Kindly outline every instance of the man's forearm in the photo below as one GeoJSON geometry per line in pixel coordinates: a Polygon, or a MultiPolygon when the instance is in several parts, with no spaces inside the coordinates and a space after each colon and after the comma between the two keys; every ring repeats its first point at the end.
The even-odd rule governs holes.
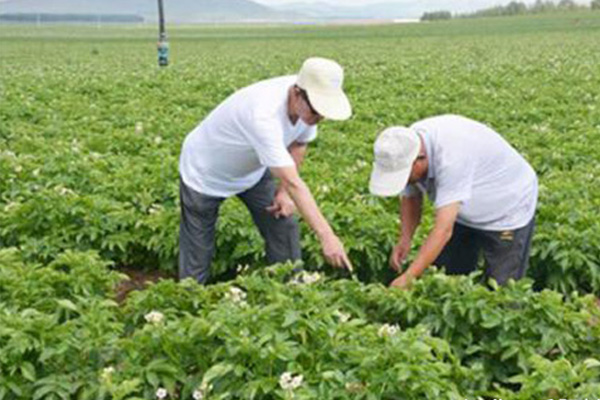
{"type": "Polygon", "coordinates": [[[336,267],[341,267],[346,268],[352,271],[352,264],[347,255],[340,240],[335,234],[319,209],[314,199],[307,186],[299,176],[295,166],[288,166],[286,167],[271,167],[272,174],[285,183],[286,190],[291,197],[300,213],[312,229],[318,236],[322,246],[323,254],[328,263],[336,267]]]}
{"type": "Polygon", "coordinates": [[[302,216],[317,235],[322,239],[325,237],[334,233],[327,221],[319,209],[313,197],[305,183],[301,179],[299,182],[289,183],[285,185],[285,189],[291,197],[300,213],[302,216]]]}
{"type": "Polygon", "coordinates": [[[411,241],[416,229],[420,222],[422,210],[422,196],[416,196],[414,197],[402,197],[400,208],[401,230],[399,237],[400,237],[400,241],[409,242],[411,241]]]}
{"type": "Polygon", "coordinates": [[[307,152],[308,145],[304,143],[293,142],[288,148],[288,150],[294,161],[296,165],[297,170],[299,171],[301,166],[303,163],[305,156],[307,152]]]}
{"type": "Polygon", "coordinates": [[[436,210],[436,221],[434,226],[423,245],[422,245],[416,258],[404,274],[414,278],[418,277],[424,272],[426,268],[434,262],[440,254],[452,236],[455,222],[460,208],[460,202],[453,202],[436,210]]]}
{"type": "Polygon", "coordinates": [[[452,230],[444,229],[438,229],[434,228],[427,238],[426,242],[422,245],[416,258],[407,270],[406,272],[413,277],[419,277],[425,270],[430,265],[436,260],[452,236],[452,230]]]}
{"type": "MultiPolygon", "coordinates": [[[[294,142],[288,147],[288,150],[293,159],[296,166],[297,171],[300,171],[300,168],[303,163],[307,150],[307,144],[294,142]]],[[[283,180],[279,182],[278,190],[283,190],[287,191],[286,183],[283,180]]]]}

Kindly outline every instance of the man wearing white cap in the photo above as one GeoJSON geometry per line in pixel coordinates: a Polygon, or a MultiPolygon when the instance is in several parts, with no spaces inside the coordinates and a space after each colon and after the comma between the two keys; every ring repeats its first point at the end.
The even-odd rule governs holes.
{"type": "Polygon", "coordinates": [[[449,274],[468,274],[476,269],[481,250],[486,264],[485,278],[492,278],[502,285],[510,279],[518,280],[525,274],[528,264],[538,191],[536,174],[524,158],[496,132],[482,123],[457,115],[443,115],[422,120],[409,127],[391,127],[382,132],[375,142],[375,160],[370,183],[370,192],[380,196],[401,196],[400,217],[402,230],[390,257],[390,266],[399,271],[410,250],[413,236],[421,218],[423,193],[427,193],[436,210],[434,226],[415,258],[405,272],[392,282],[392,286],[405,287],[431,264],[444,267],[449,274]]]}
{"type": "Polygon", "coordinates": [[[220,205],[227,197],[236,196],[244,202],[265,241],[267,258],[270,264],[301,258],[298,224],[293,215],[296,207],[319,238],[325,259],[334,266],[352,268],[341,242],[323,216],[308,188],[298,173],[309,143],[317,137],[316,124],[323,119],[344,120],[351,116],[351,106],[342,88],[344,70],[331,59],[311,58],[305,61],[298,75],[279,77],[259,82],[235,92],[215,109],[188,135],[183,144],[180,160],[180,187],[181,209],[179,270],[180,278],[191,277],[204,284],[210,276],[210,267],[215,245],[215,226],[220,205]],[[275,184],[274,177],[279,179],[279,186],[275,184]]]}

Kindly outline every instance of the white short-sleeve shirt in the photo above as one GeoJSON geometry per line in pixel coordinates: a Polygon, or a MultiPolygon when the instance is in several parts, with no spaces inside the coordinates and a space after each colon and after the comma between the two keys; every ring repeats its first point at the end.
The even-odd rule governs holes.
{"type": "Polygon", "coordinates": [[[268,167],[280,167],[293,166],[294,162],[287,149],[294,141],[304,143],[314,140],[317,135],[316,125],[308,126],[299,119],[295,125],[290,122],[287,109],[288,89],[296,83],[296,75],[275,78],[259,82],[235,92],[210,113],[186,138],[183,144],[179,164],[181,176],[185,184],[194,190],[203,194],[219,197],[229,197],[253,187],[261,178],[268,167]]]}
{"type": "Polygon", "coordinates": [[[457,222],[477,229],[494,231],[518,229],[526,225],[534,216],[537,203],[538,190],[537,177],[533,169],[523,157],[505,140],[496,132],[486,125],[467,118],[455,115],[443,115],[422,120],[412,125],[424,141],[429,163],[428,176],[416,184],[407,186],[403,193],[404,196],[413,196],[419,192],[426,192],[437,208],[456,202],[461,202],[457,222]]]}

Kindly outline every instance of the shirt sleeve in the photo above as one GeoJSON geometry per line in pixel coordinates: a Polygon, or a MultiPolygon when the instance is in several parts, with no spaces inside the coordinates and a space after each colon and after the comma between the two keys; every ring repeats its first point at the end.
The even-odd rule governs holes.
{"type": "Polygon", "coordinates": [[[471,198],[474,172],[474,162],[472,157],[457,159],[452,158],[440,161],[436,167],[436,191],[435,208],[440,208],[455,202],[463,203],[471,198]]]}
{"type": "Polygon", "coordinates": [[[257,154],[261,164],[266,167],[283,167],[294,166],[295,164],[284,143],[284,137],[282,128],[278,121],[274,119],[263,117],[254,118],[253,126],[249,129],[245,130],[245,135],[257,154]]]}
{"type": "Polygon", "coordinates": [[[314,125],[309,127],[295,140],[299,143],[308,143],[314,141],[317,137],[317,127],[318,126],[314,125]]]}
{"type": "Polygon", "coordinates": [[[414,185],[410,184],[409,183],[401,193],[402,198],[403,197],[416,197],[421,194],[421,191],[414,185]]]}

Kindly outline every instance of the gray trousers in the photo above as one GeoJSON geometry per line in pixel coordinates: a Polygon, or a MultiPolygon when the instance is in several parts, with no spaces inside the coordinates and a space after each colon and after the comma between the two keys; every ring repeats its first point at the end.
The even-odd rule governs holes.
{"type": "Polygon", "coordinates": [[[535,223],[534,218],[525,226],[516,230],[506,231],[489,231],[479,230],[456,223],[454,228],[452,237],[434,264],[440,267],[444,267],[447,273],[452,275],[463,274],[469,274],[477,268],[480,251],[482,250],[486,267],[484,275],[486,281],[490,278],[495,279],[500,285],[504,285],[510,279],[519,280],[524,276],[528,267],[531,244],[535,223]]]}
{"type": "MultiPolygon", "coordinates": [[[[215,231],[220,205],[226,198],[205,195],[188,188],[180,178],[180,195],[181,211],[179,257],[179,275],[180,279],[192,277],[200,283],[206,283],[210,276],[210,266],[215,250],[215,231]]],[[[273,203],[276,185],[269,170],[254,187],[237,195],[248,209],[265,242],[267,260],[269,264],[301,259],[299,226],[295,217],[282,218],[276,218],[265,209],[273,203]]]]}

